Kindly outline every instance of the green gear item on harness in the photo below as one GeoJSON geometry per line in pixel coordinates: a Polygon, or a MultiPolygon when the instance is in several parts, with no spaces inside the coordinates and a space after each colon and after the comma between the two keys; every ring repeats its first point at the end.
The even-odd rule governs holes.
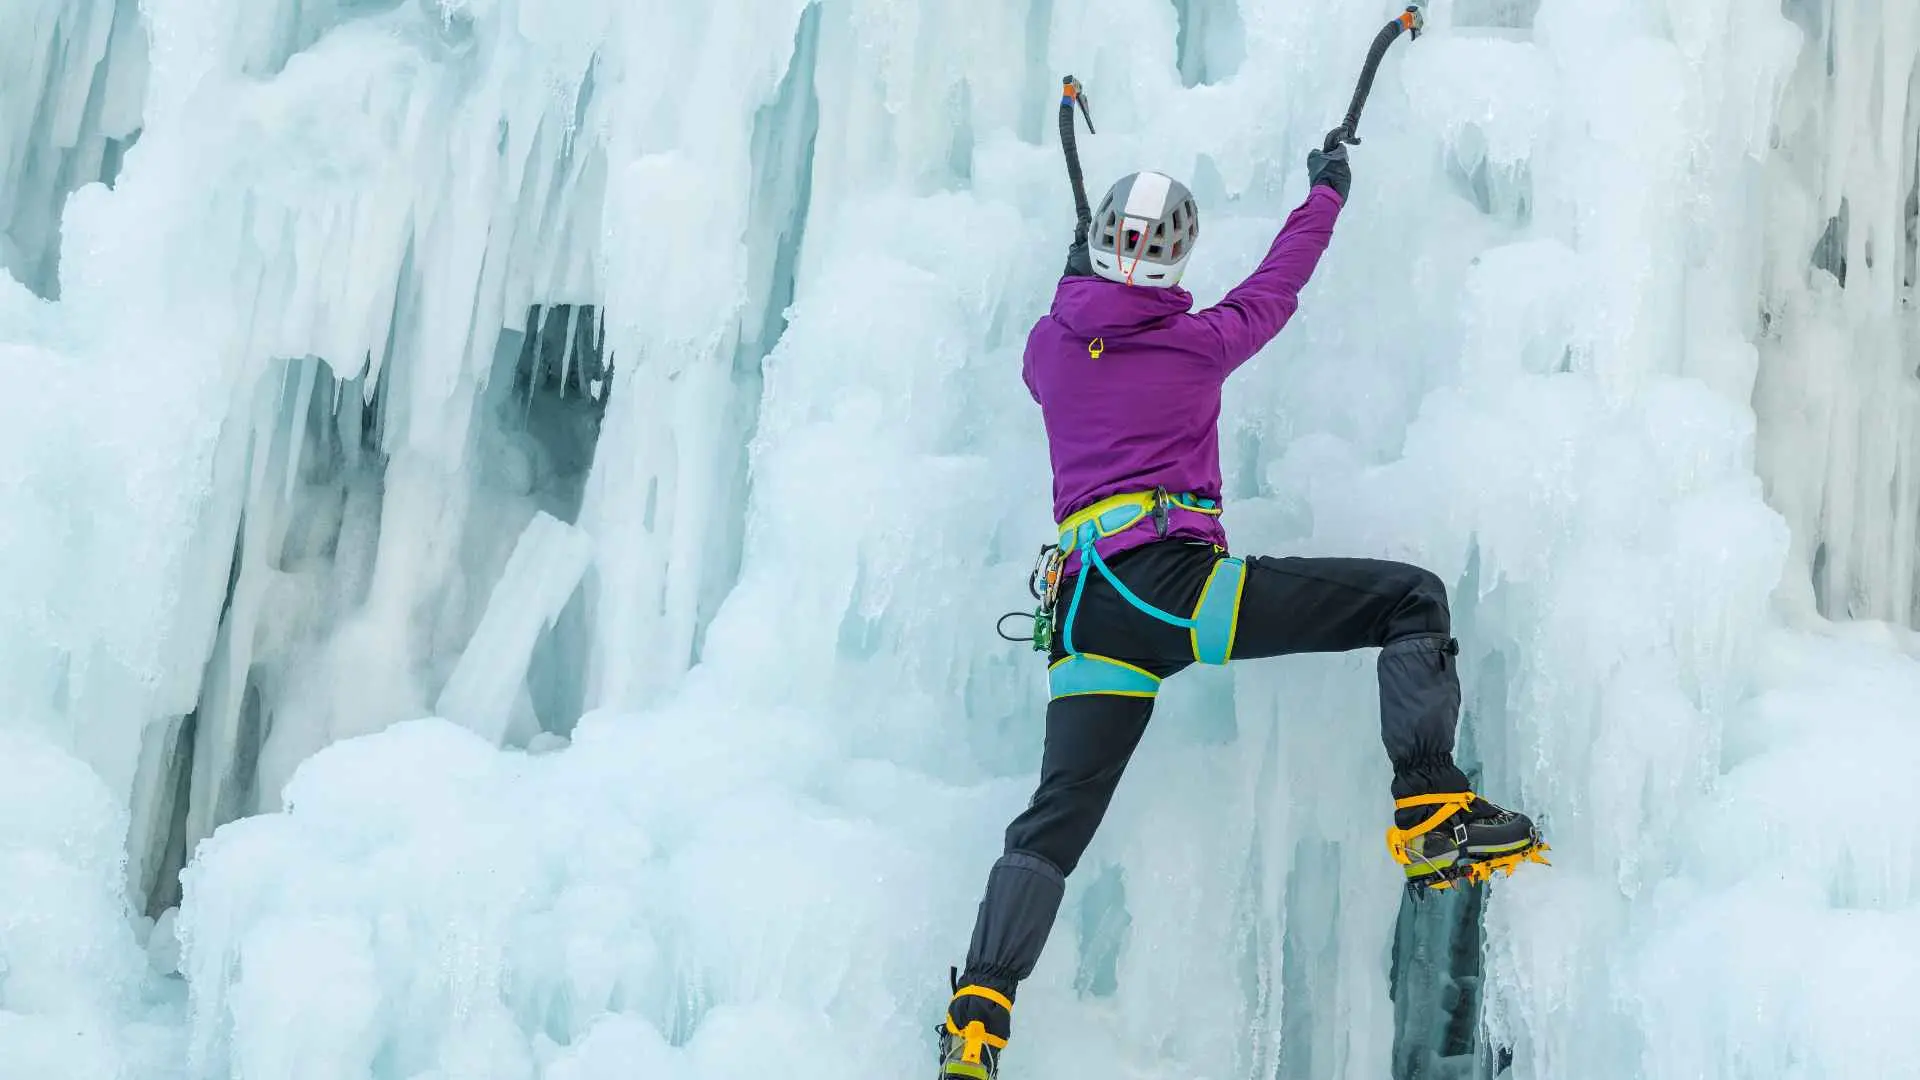
{"type": "Polygon", "coordinates": [[[1066,658],[1050,667],[1050,687],[1053,698],[1091,693],[1154,696],[1160,680],[1131,665],[1074,650],[1072,633],[1087,579],[1093,571],[1100,573],[1124,600],[1147,616],[1189,632],[1196,662],[1224,666],[1230,660],[1245,574],[1244,560],[1229,556],[1216,561],[1191,617],[1178,617],[1144,601],[1121,581],[1097,551],[1096,542],[1133,528],[1151,516],[1160,535],[1165,536],[1168,508],[1176,506],[1203,514],[1220,514],[1217,501],[1188,494],[1170,495],[1163,490],[1115,495],[1075,513],[1059,525],[1059,551],[1082,556],[1067,614],[1057,629],[1066,658]],[[1151,688],[1138,681],[1138,675],[1153,679],[1151,688]]]}

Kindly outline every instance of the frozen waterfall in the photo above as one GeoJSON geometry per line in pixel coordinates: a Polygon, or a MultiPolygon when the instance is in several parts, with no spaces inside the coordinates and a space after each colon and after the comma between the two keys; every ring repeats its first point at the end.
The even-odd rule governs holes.
{"type": "MultiPolygon", "coordinates": [[[[814,1066],[833,1078],[932,1075],[931,1033],[1002,830],[1036,779],[1044,667],[995,635],[1051,525],[1040,418],[1018,376],[1024,333],[1049,300],[1073,224],[1052,113],[1063,72],[1086,80],[1100,134],[1082,140],[1091,187],[1146,166],[1187,178],[1206,222],[1188,285],[1208,304],[1250,270],[1305,187],[1304,153],[1343,113],[1365,46],[1396,5],[1282,0],[0,0],[0,364],[15,387],[0,407],[0,1077],[12,1080],[718,1080],[814,1066]]],[[[1543,823],[1556,865],[1416,906],[1381,842],[1389,807],[1370,654],[1251,663],[1174,679],[1022,999],[1003,1077],[1846,1080],[1907,1076],[1919,1018],[1920,841],[1897,789],[1920,765],[1920,4],[1893,0],[1431,0],[1427,34],[1390,54],[1368,108],[1351,201],[1293,325],[1230,383],[1222,433],[1230,537],[1245,552],[1370,555],[1422,562],[1447,581],[1464,654],[1463,765],[1543,823]]]]}

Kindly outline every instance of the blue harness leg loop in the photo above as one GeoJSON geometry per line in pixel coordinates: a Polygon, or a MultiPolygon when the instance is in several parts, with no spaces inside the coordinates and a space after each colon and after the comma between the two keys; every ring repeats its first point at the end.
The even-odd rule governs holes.
{"type": "Polygon", "coordinates": [[[1142,698],[1156,697],[1162,680],[1139,667],[1096,654],[1075,654],[1064,657],[1049,667],[1049,687],[1051,700],[1088,695],[1103,695],[1142,698]]]}
{"type": "Polygon", "coordinates": [[[1195,659],[1202,664],[1225,665],[1230,659],[1236,634],[1239,612],[1245,581],[1245,560],[1235,557],[1225,557],[1215,563],[1195,608],[1190,631],[1195,659]]]}

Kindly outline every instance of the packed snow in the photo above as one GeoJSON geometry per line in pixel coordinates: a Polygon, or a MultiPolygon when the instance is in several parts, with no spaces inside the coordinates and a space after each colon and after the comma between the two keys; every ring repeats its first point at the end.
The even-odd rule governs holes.
{"type": "MultiPolygon", "coordinates": [[[[1038,656],[995,636],[1050,528],[1044,435],[1018,374],[1024,331],[1047,305],[1073,223],[1054,119],[1061,75],[1085,80],[1099,133],[1080,138],[1091,188],[1147,166],[1188,180],[1204,221],[1188,286],[1209,304],[1251,268],[1306,187],[1304,156],[1344,111],[1364,49],[1396,5],[1266,0],[714,0],[0,0],[0,444],[0,1076],[10,1080],[726,1080],[783,1071],[848,1078],[932,1074],[932,1035],[1002,831],[1035,783],[1045,678],[1038,656]]],[[[1241,552],[1366,555],[1421,562],[1449,583],[1466,689],[1461,755],[1485,793],[1539,818],[1554,860],[1470,895],[1409,903],[1382,840],[1389,808],[1370,655],[1312,656],[1174,679],[1018,1007],[1003,1077],[1864,1078],[1909,1076],[1920,983],[1920,843],[1898,786],[1920,770],[1920,181],[1920,8],[1903,0],[1432,0],[1427,33],[1388,54],[1354,150],[1354,193],[1295,322],[1230,384],[1222,431],[1230,537],[1241,552]]]]}

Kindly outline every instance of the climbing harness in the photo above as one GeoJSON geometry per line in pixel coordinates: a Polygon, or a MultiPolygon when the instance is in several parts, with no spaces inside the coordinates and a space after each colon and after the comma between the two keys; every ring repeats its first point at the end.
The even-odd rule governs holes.
{"type": "Polygon", "coordinates": [[[1365,62],[1348,111],[1341,125],[1328,134],[1323,149],[1329,153],[1343,143],[1357,146],[1361,141],[1357,134],[1361,114],[1367,102],[1379,67],[1388,49],[1403,32],[1416,41],[1424,27],[1424,14],[1415,3],[1381,29],[1372,43],[1365,62]]]}
{"type": "MultiPolygon", "coordinates": [[[[1090,505],[1060,523],[1057,549],[1081,560],[1080,571],[1061,630],[1064,651],[1074,653],[1072,629],[1090,569],[1099,572],[1118,593],[1136,609],[1163,622],[1189,630],[1195,637],[1195,653],[1225,653],[1230,647],[1231,627],[1226,628],[1227,640],[1215,641],[1215,627],[1207,627],[1210,647],[1203,649],[1199,642],[1202,626],[1194,619],[1174,616],[1141,599],[1118,578],[1098,552],[1097,542],[1125,532],[1151,518],[1158,537],[1167,536],[1170,510],[1175,507],[1217,517],[1220,512],[1218,502],[1189,494],[1170,495],[1163,487],[1152,491],[1116,495],[1090,505]]],[[[1205,606],[1215,580],[1210,579],[1196,613],[1205,606]]],[[[1225,656],[1204,662],[1224,663],[1225,656]]],[[[1239,586],[1235,583],[1236,605],[1239,586]]]]}
{"type": "Polygon", "coordinates": [[[1097,572],[1128,604],[1151,618],[1188,631],[1194,660],[1211,665],[1225,665],[1231,658],[1245,578],[1245,560],[1230,555],[1217,560],[1190,615],[1183,616],[1165,611],[1141,598],[1119,578],[1098,551],[1098,543],[1151,521],[1158,537],[1168,536],[1172,509],[1217,516],[1221,511],[1218,501],[1187,493],[1175,494],[1160,488],[1150,491],[1119,494],[1096,502],[1059,522],[1057,543],[1042,547],[1028,585],[1038,604],[1033,613],[1033,635],[1022,639],[1004,631],[1005,620],[1021,616],[1018,612],[1003,616],[997,629],[1005,640],[1031,642],[1035,651],[1051,651],[1057,636],[1064,656],[1048,668],[1051,698],[1098,694],[1141,697],[1156,696],[1161,679],[1134,665],[1074,648],[1073,631],[1088,578],[1097,572]],[[1066,612],[1056,628],[1054,621],[1069,560],[1080,560],[1066,612]]]}
{"type": "Polygon", "coordinates": [[[1395,861],[1408,868],[1408,889],[1416,895],[1421,890],[1445,891],[1463,880],[1473,884],[1487,882],[1497,870],[1509,877],[1524,862],[1551,865],[1544,856],[1550,849],[1535,830],[1519,850],[1487,858],[1473,858],[1466,851],[1468,829],[1464,821],[1455,825],[1451,836],[1455,846],[1453,858],[1443,864],[1413,853],[1410,846],[1412,840],[1429,832],[1453,815],[1466,812],[1477,797],[1472,791],[1416,796],[1396,800],[1395,809],[1405,809],[1420,806],[1435,806],[1433,813],[1409,830],[1390,826],[1386,832],[1387,847],[1395,861]]]}

